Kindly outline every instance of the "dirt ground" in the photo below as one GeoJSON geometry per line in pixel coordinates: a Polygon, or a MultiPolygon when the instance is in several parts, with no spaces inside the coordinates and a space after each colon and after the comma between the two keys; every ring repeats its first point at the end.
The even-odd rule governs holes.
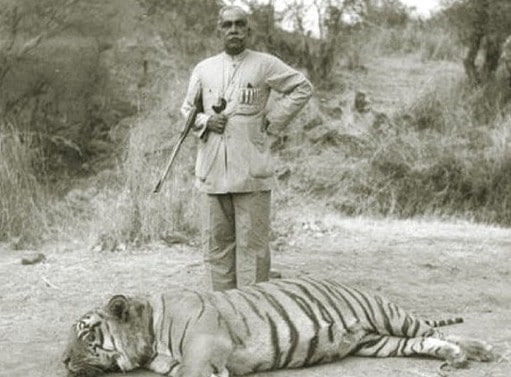
{"type": "MultiPolygon", "coordinates": [[[[452,377],[508,377],[511,373],[511,229],[496,228],[462,222],[380,220],[361,218],[345,218],[316,209],[299,213],[282,211],[275,220],[276,236],[273,242],[274,266],[286,277],[305,275],[334,278],[342,282],[384,295],[417,315],[434,319],[462,315],[466,323],[445,328],[445,332],[484,339],[494,346],[499,355],[496,361],[489,363],[471,363],[468,368],[449,372],[452,377]]],[[[118,293],[142,293],[165,290],[172,286],[205,287],[201,254],[194,245],[176,245],[172,247],[156,244],[143,249],[112,252],[91,251],[81,241],[50,245],[38,251],[47,255],[44,262],[32,265],[22,265],[21,258],[32,251],[0,250],[0,298],[1,306],[0,329],[0,376],[65,376],[60,360],[69,328],[74,320],[89,309],[105,302],[110,295],[118,293]]],[[[379,376],[384,377],[438,377],[439,360],[419,358],[376,359],[349,357],[337,363],[308,369],[259,374],[286,377],[342,376],[353,377],[379,376]]],[[[133,376],[155,376],[147,372],[135,372],[133,376]]]]}

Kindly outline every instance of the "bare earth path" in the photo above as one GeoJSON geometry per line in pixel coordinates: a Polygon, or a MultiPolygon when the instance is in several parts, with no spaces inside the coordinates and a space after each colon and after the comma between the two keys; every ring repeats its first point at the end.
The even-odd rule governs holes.
{"type": "MultiPolygon", "coordinates": [[[[511,230],[463,223],[454,224],[431,221],[412,221],[349,219],[313,210],[294,211],[279,214],[280,219],[287,219],[287,235],[279,237],[280,251],[275,253],[274,264],[288,277],[306,274],[331,278],[372,291],[377,291],[419,315],[434,318],[462,315],[466,323],[446,328],[446,332],[481,338],[493,344],[500,355],[498,361],[490,363],[471,363],[469,369],[452,371],[451,376],[477,376],[508,377],[511,370],[511,230]]],[[[41,264],[25,266],[20,263],[20,251],[0,251],[0,294],[1,310],[0,335],[0,375],[25,377],[64,376],[60,360],[69,327],[75,318],[117,293],[143,293],[149,290],[160,291],[176,285],[204,287],[200,252],[194,248],[178,245],[171,248],[155,245],[145,250],[117,253],[84,251],[78,245],[66,244],[44,250],[48,260],[41,264]]],[[[378,376],[438,376],[439,361],[426,359],[372,359],[351,357],[335,364],[302,370],[271,373],[276,376],[351,376],[355,377],[378,376]]],[[[144,372],[134,374],[147,377],[153,374],[144,372]]]]}

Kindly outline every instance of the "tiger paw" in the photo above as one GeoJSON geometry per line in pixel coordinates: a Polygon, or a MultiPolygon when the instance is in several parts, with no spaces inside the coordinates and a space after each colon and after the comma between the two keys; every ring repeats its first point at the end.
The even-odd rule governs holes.
{"type": "Polygon", "coordinates": [[[467,353],[461,348],[460,348],[454,352],[450,353],[446,358],[446,362],[448,366],[450,366],[454,368],[463,368],[467,366],[468,362],[467,353]]]}
{"type": "Polygon", "coordinates": [[[476,340],[468,340],[459,344],[466,352],[469,359],[482,362],[486,362],[494,360],[494,355],[492,350],[493,348],[492,346],[482,341],[476,340]]]}
{"type": "Polygon", "coordinates": [[[229,377],[229,371],[225,367],[222,371],[212,374],[211,377],[229,377]]]}
{"type": "Polygon", "coordinates": [[[493,352],[493,347],[485,342],[477,339],[472,339],[453,336],[449,336],[448,340],[456,344],[464,350],[467,355],[467,358],[475,361],[486,362],[494,360],[495,356],[493,352]]]}
{"type": "Polygon", "coordinates": [[[174,375],[179,369],[178,362],[171,357],[163,354],[160,354],[154,358],[148,366],[148,369],[156,373],[160,374],[169,375],[169,376],[174,375]],[[169,374],[170,370],[174,372],[174,374],[169,374]]]}

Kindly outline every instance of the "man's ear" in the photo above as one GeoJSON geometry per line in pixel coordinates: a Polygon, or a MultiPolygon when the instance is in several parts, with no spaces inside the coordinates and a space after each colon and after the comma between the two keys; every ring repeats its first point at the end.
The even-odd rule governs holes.
{"type": "Polygon", "coordinates": [[[217,23],[215,30],[217,38],[222,38],[223,36],[222,28],[221,27],[220,23],[217,23]]]}
{"type": "Polygon", "coordinates": [[[127,298],[123,295],[116,295],[112,297],[107,305],[107,312],[113,317],[118,320],[123,322],[127,322],[129,318],[129,302],[127,298]]]}

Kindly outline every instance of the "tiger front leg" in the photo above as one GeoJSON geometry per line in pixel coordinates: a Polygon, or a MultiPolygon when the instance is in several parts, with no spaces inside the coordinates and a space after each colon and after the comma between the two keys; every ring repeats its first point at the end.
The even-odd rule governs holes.
{"type": "Polygon", "coordinates": [[[176,377],[179,369],[180,369],[180,363],[169,355],[165,354],[159,354],[152,359],[150,363],[146,367],[146,368],[160,375],[172,377],[176,377]]]}
{"type": "Polygon", "coordinates": [[[215,339],[206,339],[202,338],[191,342],[188,349],[186,351],[182,362],[178,362],[170,356],[165,354],[160,354],[154,358],[146,368],[163,376],[174,377],[229,377],[229,373],[226,367],[227,358],[231,351],[230,347],[225,347],[226,343],[215,339]]]}
{"type": "Polygon", "coordinates": [[[197,335],[190,339],[186,346],[181,367],[177,377],[229,377],[229,372],[227,369],[227,361],[232,352],[233,348],[231,340],[227,337],[223,335],[219,335],[215,336],[210,334],[205,335],[197,335]]]}

